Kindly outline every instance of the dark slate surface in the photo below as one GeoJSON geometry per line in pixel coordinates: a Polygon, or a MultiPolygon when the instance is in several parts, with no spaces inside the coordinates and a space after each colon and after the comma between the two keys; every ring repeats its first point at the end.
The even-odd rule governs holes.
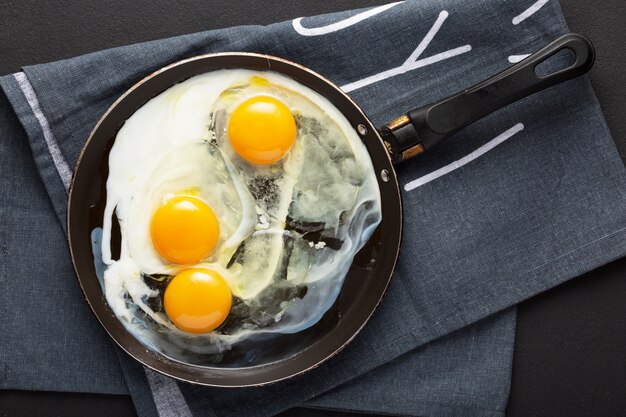
{"type": "MultiPolygon", "coordinates": [[[[519,309],[512,388],[507,415],[512,416],[626,416],[625,382],[626,378],[626,307],[626,260],[622,259],[536,297],[522,304],[519,309]]],[[[72,1],[48,2],[25,0],[4,2],[0,16],[0,75],[16,71],[22,65],[52,61],[110,47],[214,28],[245,24],[261,24],[302,16],[385,3],[385,0],[344,0],[340,2],[313,2],[304,0],[255,2],[250,0],[169,2],[161,0],[127,2],[111,0],[96,3],[72,1]]],[[[622,47],[626,39],[626,4],[621,0],[606,0],[600,3],[584,0],[561,0],[562,7],[571,29],[588,35],[598,48],[598,60],[590,77],[621,155],[626,160],[626,104],[623,99],[626,95],[626,48],[622,47]]],[[[121,396],[4,391],[0,393],[0,416],[134,416],[131,398],[121,396]]],[[[351,415],[326,411],[294,410],[281,416],[326,417],[347,417],[351,415]]]]}

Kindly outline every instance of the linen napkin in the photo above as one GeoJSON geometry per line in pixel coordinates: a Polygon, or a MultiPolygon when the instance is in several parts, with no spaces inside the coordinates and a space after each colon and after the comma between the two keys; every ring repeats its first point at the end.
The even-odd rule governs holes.
{"type": "MultiPolygon", "coordinates": [[[[406,215],[403,249],[397,272],[384,303],[361,334],[345,351],[311,373],[267,387],[236,390],[210,389],[181,384],[143,369],[123,355],[120,359],[129,387],[141,415],[271,415],[310,399],[305,405],[388,413],[454,415],[501,415],[507,395],[515,311],[497,313],[528,297],[625,254],[626,203],[624,170],[587,79],[579,79],[531,97],[496,113],[460,133],[427,156],[398,167],[406,215]],[[401,372],[406,372],[406,382],[395,387],[394,400],[382,407],[380,399],[392,394],[384,388],[401,372]],[[464,381],[454,393],[454,380],[464,381]],[[472,391],[472,384],[486,388],[472,391]]],[[[378,8],[300,19],[264,27],[252,26],[207,32],[110,50],[60,62],[24,68],[24,72],[2,78],[0,82],[21,124],[12,130],[25,134],[47,194],[64,228],[67,182],[81,146],[96,121],[117,96],[148,73],[174,61],[202,53],[230,50],[253,51],[277,55],[306,65],[330,78],[351,94],[376,124],[381,124],[415,106],[435,100],[487,78],[567,31],[557,1],[531,2],[434,0],[397,3],[378,8]]],[[[41,277],[54,270],[43,267],[47,247],[20,243],[35,238],[18,234],[24,224],[14,221],[16,240],[6,252],[31,254],[15,267],[21,277],[11,289],[7,267],[2,269],[2,287],[9,289],[0,306],[18,319],[42,312],[30,298],[27,308],[9,303],[18,295],[30,294],[58,284],[57,293],[77,301],[75,288],[68,291],[71,271],[49,282],[41,277]],[[32,263],[39,264],[34,280],[23,279],[32,263]]],[[[71,314],[52,314],[45,329],[58,338],[58,351],[74,342],[101,356],[81,357],[113,364],[111,351],[101,352],[90,344],[102,342],[102,332],[78,310],[71,314]],[[83,321],[91,333],[72,334],[67,328],[83,321]]],[[[19,326],[2,323],[2,366],[13,371],[2,376],[3,386],[13,385],[29,362],[16,359],[19,346],[32,347],[42,340],[19,326]]],[[[13,200],[2,206],[3,219],[11,220],[21,207],[13,200]]],[[[55,291],[48,291],[43,312],[63,311],[54,301],[55,291]]],[[[52,248],[58,269],[67,261],[67,253],[52,248]]],[[[69,360],[53,355],[59,365],[69,360]]]]}

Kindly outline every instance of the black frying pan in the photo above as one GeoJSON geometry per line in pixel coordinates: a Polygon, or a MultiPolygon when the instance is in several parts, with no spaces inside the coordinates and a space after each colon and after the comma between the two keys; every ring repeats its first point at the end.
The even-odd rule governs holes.
{"type": "Polygon", "coordinates": [[[402,206],[399,188],[393,165],[420,154],[479,118],[526,96],[586,73],[593,66],[595,53],[590,41],[580,35],[568,34],[558,39],[543,49],[503,72],[486,81],[437,103],[413,110],[377,130],[357,105],[334,84],[307,68],[279,58],[249,53],[227,53],[198,56],[165,67],[136,84],[114,103],[98,122],[82,150],[71,186],[68,205],[68,234],[73,263],[85,297],[102,325],[119,346],[144,365],[170,376],[193,383],[227,387],[261,385],[294,376],[318,365],[335,354],[351,341],[365,324],[382,298],[393,273],[400,247],[402,224],[402,206]],[[382,201],[383,220],[368,242],[356,256],[346,278],[340,295],[332,307],[316,325],[295,335],[283,335],[252,346],[238,346],[220,357],[211,357],[204,362],[182,363],[144,346],[127,331],[108,307],[95,272],[90,233],[94,228],[102,225],[108,155],[116,134],[127,118],[150,99],[175,84],[196,75],[224,68],[241,68],[282,73],[315,90],[331,101],[346,117],[365,143],[377,175],[382,201]],[[565,48],[575,54],[575,64],[546,76],[537,76],[535,67],[565,48]],[[249,355],[251,351],[263,352],[263,356],[249,355]]]}

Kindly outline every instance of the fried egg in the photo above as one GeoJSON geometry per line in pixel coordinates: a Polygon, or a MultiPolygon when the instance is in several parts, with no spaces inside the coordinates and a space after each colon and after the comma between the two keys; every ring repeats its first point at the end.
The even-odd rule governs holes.
{"type": "Polygon", "coordinates": [[[314,325],[335,302],[355,254],[365,244],[381,220],[381,202],[376,178],[367,150],[348,120],[325,97],[280,73],[230,69],[201,74],[173,86],[147,102],[128,119],[117,134],[109,156],[109,173],[106,186],[107,194],[102,231],[96,231],[96,257],[107,302],[124,326],[144,344],[176,359],[183,359],[188,352],[201,353],[223,352],[236,343],[262,335],[295,333],[314,325]],[[113,256],[111,248],[112,230],[117,221],[121,233],[120,256],[113,256]]]}

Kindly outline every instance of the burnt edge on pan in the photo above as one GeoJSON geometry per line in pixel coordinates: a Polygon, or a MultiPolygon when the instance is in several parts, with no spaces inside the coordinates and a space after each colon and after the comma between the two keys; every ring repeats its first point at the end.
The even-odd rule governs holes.
{"type": "MultiPolygon", "coordinates": [[[[261,54],[224,52],[193,57],[171,64],[152,73],[134,85],[112,104],[96,124],[79,155],[70,187],[67,212],[68,240],[73,265],[83,294],[90,307],[111,338],[126,352],[145,366],[171,377],[188,382],[219,387],[230,387],[259,386],[290,378],[312,369],[334,356],[348,345],[362,329],[380,303],[388,287],[396,263],[400,245],[402,226],[402,208],[400,191],[390,158],[375,128],[356,104],[332,82],[303,66],[283,59],[261,54]],[[377,229],[387,226],[383,231],[396,236],[393,240],[393,247],[381,248],[380,256],[387,265],[384,271],[371,279],[384,282],[383,288],[378,289],[375,299],[368,302],[367,314],[361,314],[358,326],[350,331],[338,332],[342,343],[321,339],[294,355],[279,361],[245,368],[215,368],[184,364],[146,348],[126,330],[108,307],[94,273],[91,285],[86,289],[87,281],[79,276],[80,265],[75,253],[72,235],[81,231],[72,227],[72,204],[76,204],[74,194],[83,159],[94,139],[113,112],[133,94],[148,83],[160,83],[165,87],[149,97],[143,93],[143,103],[137,107],[115,126],[115,133],[131,114],[153,97],[171,86],[195,75],[223,68],[245,68],[274,71],[285,75],[317,91],[331,101],[348,119],[354,129],[360,123],[368,127],[368,133],[361,136],[371,156],[377,175],[383,207],[383,220],[377,229]],[[169,80],[154,80],[175,69],[180,69],[193,64],[207,67],[203,70],[189,69],[186,77],[179,76],[169,80]],[[226,65],[224,61],[239,59],[255,61],[253,66],[237,65],[226,65]],[[304,366],[298,366],[299,360],[317,350],[317,358],[304,366]],[[94,283],[101,296],[97,301],[89,295],[94,283]],[[387,182],[381,182],[380,169],[386,169],[390,175],[387,182]],[[286,70],[272,68],[272,63],[286,70]],[[310,83],[301,79],[309,77],[310,83]]],[[[347,327],[346,320],[339,322],[336,328],[347,327]]],[[[93,180],[79,178],[87,183],[93,180]]],[[[372,244],[371,239],[363,249],[372,244]]]]}

